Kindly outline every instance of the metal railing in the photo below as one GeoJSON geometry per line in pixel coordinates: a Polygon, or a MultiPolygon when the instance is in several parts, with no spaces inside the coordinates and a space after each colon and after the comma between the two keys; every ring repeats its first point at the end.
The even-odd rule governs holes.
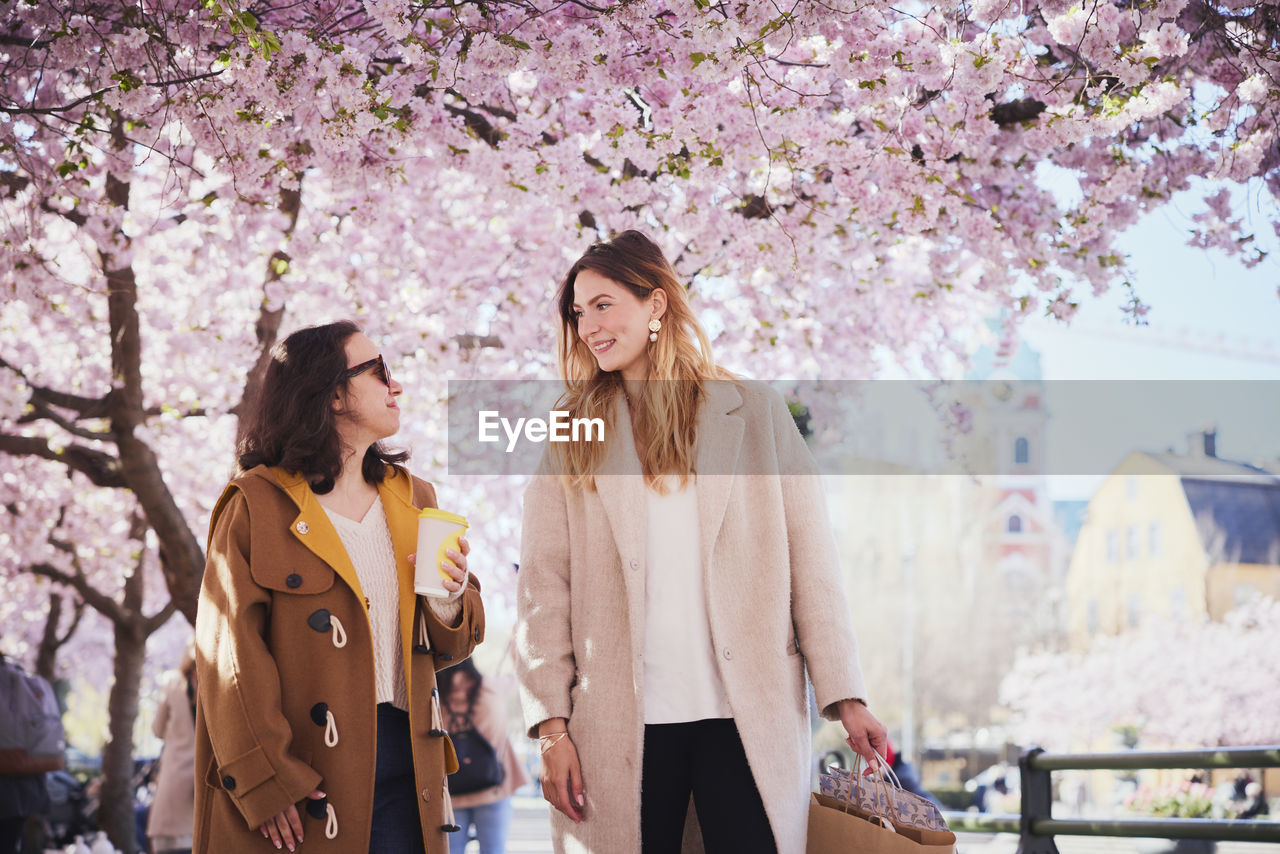
{"type": "Polygon", "coordinates": [[[1054,836],[1137,837],[1257,842],[1280,842],[1280,821],[1175,818],[1165,819],[1052,819],[1052,788],[1050,772],[1065,770],[1107,770],[1280,768],[1280,745],[1155,752],[1147,751],[1089,754],[1050,754],[1035,746],[1024,751],[1019,760],[1021,791],[1021,815],[979,815],[950,811],[944,813],[952,831],[1019,833],[1018,854],[1058,854],[1054,836]]]}

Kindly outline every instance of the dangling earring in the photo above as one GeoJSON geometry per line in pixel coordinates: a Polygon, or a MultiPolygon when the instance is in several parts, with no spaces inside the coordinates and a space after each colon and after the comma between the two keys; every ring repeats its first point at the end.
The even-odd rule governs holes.
{"type": "Polygon", "coordinates": [[[648,337],[651,342],[656,342],[658,337],[658,333],[662,327],[661,321],[656,318],[649,320],[648,327],[650,333],[648,337]]]}

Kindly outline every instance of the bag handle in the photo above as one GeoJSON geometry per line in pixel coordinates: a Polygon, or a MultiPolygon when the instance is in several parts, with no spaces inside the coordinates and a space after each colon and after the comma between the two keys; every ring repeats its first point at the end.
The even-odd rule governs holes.
{"type": "MultiPolygon", "coordinates": [[[[901,818],[897,813],[893,798],[889,791],[890,786],[885,775],[885,768],[895,781],[898,779],[883,757],[875,753],[879,763],[878,767],[872,771],[868,765],[869,772],[876,785],[876,793],[884,795],[884,800],[893,819],[899,823],[903,823],[901,818]]],[[[846,804],[851,805],[856,786],[861,790],[861,768],[863,760],[861,754],[855,752],[853,769],[851,770],[850,783],[847,792],[846,804]]],[[[888,830],[894,830],[893,824],[889,821],[889,817],[874,811],[873,816],[883,824],[888,830]]],[[[877,806],[880,800],[877,796],[876,800],[877,806]]],[[[900,781],[897,788],[901,788],[900,781]]]]}

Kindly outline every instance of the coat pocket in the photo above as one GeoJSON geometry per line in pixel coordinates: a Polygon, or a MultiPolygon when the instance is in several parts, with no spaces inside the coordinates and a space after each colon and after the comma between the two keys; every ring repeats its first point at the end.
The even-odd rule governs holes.
{"type": "Polygon", "coordinates": [[[260,561],[250,563],[250,574],[256,584],[264,588],[277,592],[298,595],[318,594],[329,590],[334,584],[335,572],[324,564],[306,566],[294,565],[286,562],[270,563],[260,561]]]}

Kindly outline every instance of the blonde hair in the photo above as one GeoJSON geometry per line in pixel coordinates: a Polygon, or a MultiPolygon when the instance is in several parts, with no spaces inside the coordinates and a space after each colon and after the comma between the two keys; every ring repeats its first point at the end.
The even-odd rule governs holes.
{"type": "MultiPolygon", "coordinates": [[[[654,290],[662,289],[668,301],[657,340],[648,344],[649,376],[636,406],[635,430],[646,484],[664,493],[663,475],[677,476],[682,486],[695,474],[696,422],[698,408],[705,395],[705,381],[734,378],[714,363],[709,339],[692,311],[685,288],[658,246],[642,233],[629,229],[609,241],[594,243],[570,268],[559,289],[558,364],[567,389],[558,406],[569,411],[572,417],[602,418],[611,428],[616,397],[624,393],[622,373],[602,371],[588,345],[578,336],[573,287],[579,273],[588,269],[624,287],[641,301],[649,298],[654,290]]],[[[594,491],[594,477],[603,462],[606,448],[604,442],[573,442],[553,446],[559,469],[574,486],[594,491]]]]}

